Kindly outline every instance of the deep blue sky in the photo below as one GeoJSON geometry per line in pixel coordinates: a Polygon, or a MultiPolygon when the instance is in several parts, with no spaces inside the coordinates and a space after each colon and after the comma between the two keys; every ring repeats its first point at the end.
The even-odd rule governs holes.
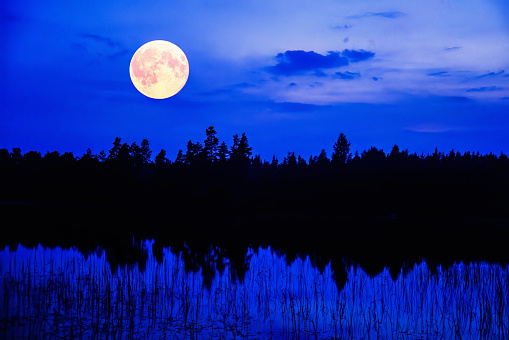
{"type": "Polygon", "coordinates": [[[389,152],[394,144],[413,152],[450,151],[509,152],[509,2],[502,0],[363,0],[281,1],[276,0],[158,1],[102,0],[80,1],[9,1],[0,8],[1,63],[3,72],[0,95],[0,148],[20,147],[23,151],[71,151],[80,157],[89,146],[94,153],[110,149],[116,135],[129,144],[147,137],[155,153],[164,147],[173,161],[178,149],[184,149],[188,140],[203,141],[206,127],[214,125],[220,139],[231,145],[233,134],[246,132],[254,152],[269,160],[275,153],[281,160],[290,150],[307,158],[325,148],[329,155],[339,133],[343,132],[352,143],[352,152],[375,146],[389,152]],[[129,62],[135,51],[146,42],[157,39],[172,41],[185,52],[190,64],[190,77],[182,91],[170,99],[156,100],[145,97],[136,90],[129,77],[129,62]]]}

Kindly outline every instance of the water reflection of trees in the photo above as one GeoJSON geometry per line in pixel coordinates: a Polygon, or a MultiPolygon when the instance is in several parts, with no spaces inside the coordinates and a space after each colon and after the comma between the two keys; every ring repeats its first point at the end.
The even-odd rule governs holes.
{"type": "MultiPolygon", "coordinates": [[[[149,244],[146,258],[143,271],[137,264],[111,269],[104,252],[90,253],[85,257],[75,250],[18,248],[14,253],[1,252],[2,270],[0,290],[3,302],[0,312],[0,333],[2,337],[55,338],[61,337],[80,338],[156,338],[161,337],[182,338],[305,338],[423,338],[504,339],[509,336],[508,314],[509,310],[509,275],[507,266],[479,263],[432,267],[424,262],[401,269],[394,280],[386,269],[378,275],[370,276],[360,267],[346,265],[346,281],[340,290],[335,286],[331,266],[325,266],[322,272],[313,267],[310,258],[303,259],[297,256],[294,262],[267,250],[250,251],[249,268],[245,271],[242,281],[233,279],[229,261],[223,261],[223,271],[204,269],[214,271],[208,284],[192,265],[184,264],[184,257],[197,258],[191,254],[177,256],[164,248],[160,264],[156,259],[149,244]]],[[[214,258],[218,250],[210,249],[209,254],[214,258]]]]}

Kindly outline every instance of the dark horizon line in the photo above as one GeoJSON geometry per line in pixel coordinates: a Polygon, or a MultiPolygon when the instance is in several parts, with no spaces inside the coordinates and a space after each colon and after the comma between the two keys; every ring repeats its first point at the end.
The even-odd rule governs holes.
{"type": "MultiPolygon", "coordinates": [[[[431,157],[437,157],[441,159],[445,157],[480,157],[484,158],[489,157],[498,159],[502,158],[506,159],[507,155],[502,150],[498,156],[492,152],[482,154],[478,151],[473,150],[461,152],[457,151],[453,148],[447,152],[439,151],[437,146],[433,153],[424,153],[410,152],[406,149],[401,150],[397,144],[394,144],[390,153],[384,152],[383,148],[378,149],[375,145],[359,153],[357,149],[353,155],[350,151],[350,143],[342,133],[339,134],[345,138],[345,143],[348,143],[345,162],[347,163],[355,158],[371,153],[385,154],[387,158],[396,153],[411,158],[425,159],[431,157]]],[[[67,157],[72,158],[76,161],[88,157],[99,160],[101,163],[109,158],[106,154],[104,149],[97,154],[92,154],[90,147],[82,156],[75,156],[72,151],[65,151],[61,153],[57,151],[46,151],[43,157],[41,151],[30,150],[21,155],[21,148],[13,147],[11,153],[5,148],[0,148],[0,157],[5,156],[7,152],[12,158],[13,153],[23,156],[36,156],[36,154],[41,158],[49,156],[67,157]]],[[[247,143],[247,139],[244,132],[242,135],[245,140],[246,146],[249,150],[248,158],[252,161],[256,158],[261,163],[278,161],[278,164],[283,164],[285,160],[288,161],[292,157],[304,160],[305,164],[309,164],[309,160],[319,157],[332,161],[334,157],[328,157],[325,148],[322,148],[321,153],[315,156],[311,154],[307,162],[305,157],[296,154],[289,150],[281,163],[274,152],[272,160],[261,159],[261,153],[252,155],[251,148],[247,143]]],[[[199,149],[196,156],[201,152],[205,152],[205,144],[206,140],[194,143],[189,139],[187,152],[189,152],[189,142],[199,149]]],[[[133,149],[140,148],[135,141],[130,145],[126,143],[120,144],[121,147],[127,147],[130,153],[133,149]]],[[[227,154],[230,154],[235,146],[235,139],[240,135],[233,135],[234,145],[228,146],[224,141],[222,142],[227,148],[227,154]]],[[[156,163],[158,156],[152,157],[152,150],[148,149],[149,155],[147,159],[148,163],[156,163]]],[[[167,160],[169,164],[178,163],[179,153],[184,153],[184,149],[178,149],[176,161],[167,160]]],[[[207,130],[213,131],[212,137],[214,138],[216,133],[212,125],[207,130]]],[[[114,145],[121,142],[121,137],[115,137],[114,145]]],[[[144,138],[141,143],[145,142],[149,149],[150,144],[148,140],[144,138]]],[[[158,154],[166,154],[166,149],[161,149],[158,154]]],[[[217,140],[216,148],[219,147],[219,141],[217,140]]],[[[231,158],[227,155],[226,160],[231,158]]],[[[109,151],[111,155],[112,147],[109,151]]]]}

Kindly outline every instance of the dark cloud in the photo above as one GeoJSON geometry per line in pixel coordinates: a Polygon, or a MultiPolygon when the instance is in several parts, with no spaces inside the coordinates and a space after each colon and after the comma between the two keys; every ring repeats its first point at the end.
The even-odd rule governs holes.
{"type": "Polygon", "coordinates": [[[370,13],[372,17],[373,16],[377,16],[387,18],[398,18],[405,15],[403,12],[397,11],[389,11],[391,12],[386,12],[370,13]]]}
{"type": "Polygon", "coordinates": [[[427,74],[428,76],[432,76],[439,77],[449,76],[448,72],[446,71],[439,71],[441,72],[436,72],[427,74]]]}
{"type": "Polygon", "coordinates": [[[472,88],[465,91],[470,92],[486,92],[502,90],[504,89],[496,86],[486,86],[488,87],[472,88]]]}
{"type": "Polygon", "coordinates": [[[361,50],[350,50],[346,49],[342,52],[336,51],[328,51],[326,56],[313,51],[305,51],[301,50],[287,51],[283,53],[279,53],[276,57],[278,63],[274,66],[267,67],[266,70],[272,74],[281,75],[292,75],[314,70],[316,76],[324,76],[325,74],[321,69],[329,69],[349,65],[350,62],[357,62],[366,60],[371,58],[376,54],[372,52],[361,50]]]}
{"type": "Polygon", "coordinates": [[[327,68],[333,68],[348,65],[349,61],[347,57],[343,57],[340,52],[329,51],[327,55],[322,55],[313,51],[294,50],[296,51],[287,51],[283,53],[279,53],[276,57],[278,63],[274,66],[268,68],[268,71],[275,74],[288,75],[299,73],[305,71],[327,68]]]}
{"type": "Polygon", "coordinates": [[[372,58],[375,54],[375,53],[367,51],[362,50],[350,50],[346,49],[341,53],[343,57],[347,57],[351,62],[357,62],[366,60],[372,58]]]}
{"type": "Polygon", "coordinates": [[[341,72],[336,72],[333,78],[338,79],[346,80],[350,80],[361,77],[360,76],[360,73],[355,73],[347,71],[343,73],[341,72]]]}
{"type": "Polygon", "coordinates": [[[502,70],[498,72],[492,72],[485,74],[481,75],[475,78],[482,78],[494,76],[498,76],[504,74],[504,72],[506,71],[502,70]]]}
{"type": "Polygon", "coordinates": [[[449,51],[447,52],[454,51],[461,49],[461,47],[455,46],[454,47],[450,47],[444,48],[444,51],[449,51]]]}
{"type": "Polygon", "coordinates": [[[405,13],[398,11],[390,11],[388,12],[373,12],[357,15],[351,16],[348,18],[353,19],[360,19],[370,17],[377,17],[388,18],[393,19],[401,17],[405,15],[405,13]]]}

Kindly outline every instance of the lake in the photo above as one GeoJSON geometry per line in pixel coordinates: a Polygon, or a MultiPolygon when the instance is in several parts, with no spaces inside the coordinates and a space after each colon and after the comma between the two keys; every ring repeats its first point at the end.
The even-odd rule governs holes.
{"type": "Polygon", "coordinates": [[[166,247],[159,255],[153,252],[152,241],[145,241],[139,247],[144,259],[129,265],[114,265],[102,248],[85,254],[74,248],[26,248],[20,245],[15,249],[6,248],[0,251],[0,338],[56,338],[145,339],[357,339],[509,339],[509,270],[507,265],[480,263],[456,263],[449,266],[433,265],[423,261],[397,270],[386,268],[379,274],[370,276],[360,266],[345,262],[345,273],[334,273],[330,264],[318,270],[309,257],[288,261],[283,254],[268,248],[250,249],[246,255],[241,276],[232,266],[229,260],[220,256],[221,250],[210,248],[203,258],[193,260],[193,253],[182,251],[176,254],[166,247]]]}

